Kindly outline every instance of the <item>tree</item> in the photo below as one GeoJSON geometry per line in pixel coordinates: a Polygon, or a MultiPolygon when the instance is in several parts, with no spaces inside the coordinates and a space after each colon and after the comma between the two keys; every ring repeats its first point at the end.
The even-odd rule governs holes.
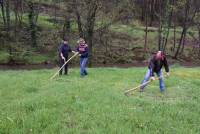
{"type": "Polygon", "coordinates": [[[4,4],[5,4],[4,1],[5,0],[0,0],[0,3],[2,15],[4,24],[5,26],[6,24],[5,12],[5,8],[3,7],[5,7],[4,4]]]}
{"type": "Polygon", "coordinates": [[[37,3],[35,3],[31,1],[28,2],[29,12],[28,16],[29,20],[29,26],[30,30],[31,40],[32,47],[36,47],[37,45],[37,23],[39,12],[38,13],[38,8],[36,4],[37,3]]]}
{"type": "MultiPolygon", "coordinates": [[[[10,0],[6,0],[6,27],[8,34],[10,32],[10,0]]],[[[8,36],[9,36],[10,35],[8,35],[8,36]]]]}
{"type": "Polygon", "coordinates": [[[93,40],[94,30],[96,15],[98,7],[98,1],[96,0],[86,0],[82,2],[77,2],[79,1],[75,0],[73,1],[73,5],[75,10],[76,18],[78,26],[79,34],[80,37],[84,37],[85,38],[87,43],[89,47],[89,66],[93,65],[92,64],[92,58],[93,40]],[[81,15],[80,11],[83,5],[85,5],[84,10],[82,10],[82,14],[81,15]],[[81,17],[82,15],[82,20],[81,21],[81,17]]]}
{"type": "Polygon", "coordinates": [[[19,26],[21,27],[22,23],[23,15],[23,0],[15,0],[13,1],[14,7],[14,9],[13,9],[15,16],[15,25],[16,27],[19,26]]]}
{"type": "Polygon", "coordinates": [[[79,36],[81,37],[85,36],[83,34],[82,22],[80,12],[78,8],[83,4],[79,3],[78,2],[77,0],[73,0],[73,4],[74,12],[76,17],[76,21],[78,25],[79,36]]]}
{"type": "Polygon", "coordinates": [[[145,0],[145,23],[146,27],[145,32],[145,39],[144,48],[144,52],[148,51],[147,50],[147,45],[148,31],[148,9],[147,11],[148,4],[148,0],[145,0]]]}
{"type": "Polygon", "coordinates": [[[177,50],[176,51],[174,56],[175,60],[181,52],[182,54],[184,49],[186,36],[188,30],[192,23],[196,15],[199,8],[199,6],[195,6],[196,0],[186,0],[184,6],[185,7],[184,10],[184,19],[181,26],[182,28],[181,38],[180,38],[177,50]]]}

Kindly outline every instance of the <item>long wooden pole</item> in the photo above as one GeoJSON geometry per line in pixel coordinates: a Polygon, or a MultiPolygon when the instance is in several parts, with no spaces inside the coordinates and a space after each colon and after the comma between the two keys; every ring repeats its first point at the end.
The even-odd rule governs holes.
{"type": "Polygon", "coordinates": [[[59,70],[50,78],[51,80],[57,76],[58,74],[64,67],[67,63],[79,54],[77,51],[71,58],[67,60],[59,70]]]}
{"type": "MultiPolygon", "coordinates": [[[[148,80],[148,81],[144,83],[139,85],[139,86],[132,88],[124,92],[125,96],[126,95],[131,92],[143,86],[144,86],[149,83],[153,81],[152,80],[148,80]]],[[[155,80],[161,79],[163,77],[157,77],[155,80]]]]}

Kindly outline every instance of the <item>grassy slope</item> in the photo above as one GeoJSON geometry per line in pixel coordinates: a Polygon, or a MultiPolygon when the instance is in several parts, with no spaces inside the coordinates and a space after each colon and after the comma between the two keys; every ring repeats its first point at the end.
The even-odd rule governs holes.
{"type": "MultiPolygon", "coordinates": [[[[114,41],[114,46],[115,44],[116,48],[122,44],[123,43],[125,48],[127,48],[131,50],[132,48],[137,46],[138,47],[143,48],[145,33],[144,31],[145,27],[144,27],[139,23],[137,24],[132,24],[128,25],[116,24],[111,26],[110,29],[112,32],[124,35],[131,39],[132,37],[133,41],[131,42],[126,42],[126,40],[117,40],[117,38],[113,38],[110,40],[114,41]],[[131,45],[130,48],[129,48],[129,44],[131,45]]],[[[53,39],[52,39],[53,33],[57,33],[55,32],[62,27],[59,23],[57,24],[53,24],[55,23],[48,21],[54,17],[44,14],[40,13],[42,14],[39,14],[37,25],[42,29],[42,31],[39,36],[38,40],[39,46],[44,45],[44,43],[49,43],[52,45],[58,44],[48,40],[55,40],[53,39]]],[[[14,57],[17,62],[21,61],[27,63],[33,64],[38,63],[42,63],[45,61],[52,61],[52,62],[56,61],[51,59],[55,59],[55,49],[53,53],[52,50],[48,53],[52,53],[50,55],[42,54],[38,54],[28,55],[24,57],[23,56],[14,56],[14,57]]],[[[147,46],[149,50],[153,51],[157,49],[157,35],[158,37],[157,29],[153,27],[149,27],[148,38],[148,44],[147,46]]],[[[173,47],[173,29],[170,30],[168,45],[167,48],[167,53],[174,56],[174,52],[171,51],[171,47],[173,47]]],[[[0,50],[0,53],[4,53],[0,57],[0,63],[7,63],[9,60],[9,54],[3,50],[0,50]]],[[[192,47],[192,44],[187,45],[184,52],[187,57],[191,57],[192,52],[191,51],[192,47]]],[[[71,27],[72,32],[77,32],[77,26],[78,25],[73,22],[72,21],[71,27]]],[[[23,17],[24,21],[23,19],[24,24],[28,25],[28,17],[26,13],[23,17]]],[[[179,38],[182,29],[178,26],[176,34],[177,38],[179,38]]],[[[74,42],[71,44],[75,44],[77,38],[74,39],[70,38],[70,42],[74,42]]],[[[133,57],[132,51],[128,52],[128,57],[133,57]]],[[[195,37],[197,32],[193,31],[193,29],[189,29],[189,31],[195,33],[195,37]]],[[[14,21],[14,17],[15,16],[11,15],[11,20],[14,21]]],[[[48,3],[52,1],[50,0],[45,1],[45,0],[41,2],[46,2],[48,3]]],[[[127,59],[128,58],[123,58],[127,61],[124,62],[131,62],[125,59],[127,59]]],[[[187,35],[187,38],[191,39],[191,37],[187,35]]],[[[22,46],[25,48],[23,48],[25,51],[26,47],[27,46],[22,46]]],[[[121,59],[120,55],[117,58],[121,59]]],[[[2,20],[0,20],[0,21],[2,25],[2,20]]],[[[99,25],[97,21],[97,26],[99,25]]],[[[62,19],[58,18],[59,20],[62,19]]]]}
{"type": "Polygon", "coordinates": [[[157,81],[148,86],[145,92],[141,94],[137,92],[134,96],[129,97],[123,96],[123,89],[136,86],[141,80],[145,72],[145,68],[131,68],[127,69],[107,68],[89,69],[89,76],[83,79],[79,77],[79,73],[78,69],[71,69],[69,76],[60,77],[52,81],[47,80],[56,70],[15,71],[0,71],[0,133],[20,134],[23,133],[44,133],[48,134],[61,133],[134,133],[198,133],[200,130],[199,124],[200,120],[199,115],[200,111],[199,96],[200,77],[199,68],[188,69],[180,67],[173,67],[171,78],[165,80],[167,91],[163,97],[159,92],[157,81]]]}

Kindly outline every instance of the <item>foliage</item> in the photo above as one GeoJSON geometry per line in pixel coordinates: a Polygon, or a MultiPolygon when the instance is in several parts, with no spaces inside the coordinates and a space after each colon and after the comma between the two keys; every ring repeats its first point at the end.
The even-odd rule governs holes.
{"type": "MultiPolygon", "coordinates": [[[[194,53],[194,57],[200,57],[200,47],[193,47],[191,43],[189,50],[185,41],[192,42],[199,42],[200,39],[198,34],[200,30],[199,25],[199,12],[198,8],[200,3],[196,0],[168,0],[164,1],[150,0],[123,0],[125,1],[113,0],[106,1],[100,0],[94,0],[90,1],[86,0],[82,1],[76,0],[70,0],[66,1],[62,0],[15,0],[17,1],[7,0],[1,3],[0,20],[0,49],[6,49],[10,56],[13,53],[20,53],[17,50],[26,49],[23,51],[27,51],[27,47],[35,48],[38,53],[42,53],[50,47],[52,51],[47,51],[43,54],[50,53],[54,53],[54,58],[56,53],[55,51],[57,46],[63,37],[67,36],[74,45],[79,36],[84,36],[90,49],[90,62],[96,62],[95,52],[98,48],[99,44],[103,43],[105,48],[112,46],[114,42],[118,42],[116,38],[113,38],[113,33],[129,37],[132,42],[131,44],[136,44],[133,48],[138,46],[145,48],[148,52],[157,51],[158,46],[162,47],[171,57],[188,59],[187,58],[193,57],[189,54],[194,53]],[[108,39],[103,39],[104,35],[108,39]],[[142,45],[147,41],[147,45],[142,45]],[[99,37],[99,32],[100,34],[102,37],[99,37]]],[[[120,40],[125,44],[118,47],[122,47],[127,46],[126,41],[120,40]]],[[[117,58],[125,59],[128,57],[119,57],[119,54],[117,58]]],[[[104,56],[105,51],[101,51],[101,55],[104,56]]],[[[144,51],[140,51],[141,56],[144,51]]]]}

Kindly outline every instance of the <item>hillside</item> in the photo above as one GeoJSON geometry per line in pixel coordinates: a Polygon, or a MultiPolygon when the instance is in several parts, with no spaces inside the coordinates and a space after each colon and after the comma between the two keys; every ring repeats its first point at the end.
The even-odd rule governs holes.
{"type": "MultiPolygon", "coordinates": [[[[10,21],[9,26],[9,31],[7,31],[7,24],[0,18],[0,64],[39,64],[43,63],[52,64],[56,64],[58,59],[57,54],[58,46],[62,41],[63,36],[68,36],[70,45],[75,48],[77,40],[80,36],[80,28],[77,15],[79,15],[83,33],[90,48],[90,53],[93,57],[88,59],[94,64],[127,64],[134,63],[138,61],[142,62],[146,62],[152,53],[158,50],[158,46],[163,47],[165,41],[167,41],[165,51],[169,59],[173,58],[180,62],[191,62],[191,64],[198,62],[199,63],[200,48],[198,39],[199,33],[197,22],[198,18],[198,14],[196,14],[195,18],[187,28],[186,34],[183,33],[184,29],[182,25],[183,19],[178,9],[180,7],[185,3],[174,5],[174,12],[177,16],[177,20],[171,20],[175,24],[168,27],[165,21],[161,23],[156,16],[157,14],[153,13],[154,20],[152,20],[152,15],[147,18],[148,29],[146,30],[145,22],[140,16],[144,17],[143,8],[139,5],[143,3],[118,2],[110,1],[106,3],[99,3],[96,13],[92,38],[92,45],[88,38],[87,28],[93,24],[88,21],[93,19],[87,19],[87,10],[84,11],[81,7],[86,5],[85,10],[91,5],[80,0],[76,5],[71,1],[66,2],[61,0],[57,1],[47,0],[49,1],[32,1],[22,2],[22,4],[17,5],[11,0],[10,2],[8,20],[10,21]],[[184,43],[180,44],[180,40],[184,34],[184,43]],[[144,49],[145,45],[146,32],[147,30],[146,52],[144,49]],[[176,57],[175,55],[179,48],[180,45],[180,51],[176,57]],[[14,9],[16,5],[17,10],[14,9]],[[133,6],[127,6],[131,4],[133,6]]],[[[164,17],[161,15],[161,19],[170,19],[164,17]]],[[[3,19],[2,11],[0,15],[3,19]]],[[[150,12],[151,7],[148,7],[150,12]]],[[[77,60],[72,63],[75,64],[77,60]]]]}

